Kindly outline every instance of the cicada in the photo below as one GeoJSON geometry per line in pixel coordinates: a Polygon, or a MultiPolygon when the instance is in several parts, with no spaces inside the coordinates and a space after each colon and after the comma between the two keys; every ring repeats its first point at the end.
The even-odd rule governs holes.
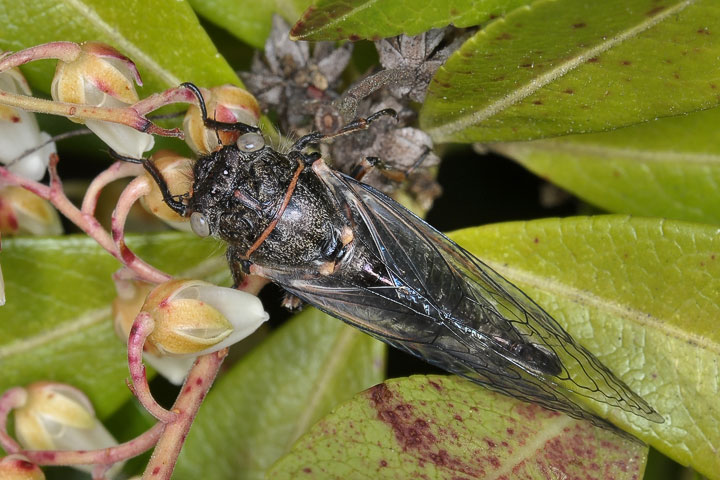
{"type": "Polygon", "coordinates": [[[510,396],[607,427],[609,423],[583,407],[579,401],[582,396],[661,423],[661,416],[564,330],[548,313],[501,275],[395,201],[375,189],[329,167],[318,153],[305,150],[324,139],[366,128],[373,119],[390,111],[354,121],[333,135],[311,133],[299,139],[283,154],[267,144],[259,128],[241,123],[227,124],[208,119],[201,92],[191,84],[184,84],[197,94],[206,127],[238,132],[238,141],[199,158],[195,165],[192,192],[183,197],[172,197],[161,175],[146,162],[165,195],[166,204],[183,216],[189,216],[193,231],[200,236],[216,236],[228,243],[227,258],[237,284],[248,274],[264,276],[298,298],[392,346],[416,356],[429,363],[510,396]]]}

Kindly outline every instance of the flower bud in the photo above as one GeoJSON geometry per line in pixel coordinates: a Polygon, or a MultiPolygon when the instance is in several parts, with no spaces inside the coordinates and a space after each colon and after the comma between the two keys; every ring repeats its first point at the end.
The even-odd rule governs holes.
{"type": "MultiPolygon", "coordinates": [[[[26,450],[90,450],[106,448],[117,445],[116,441],[97,419],[89,399],[78,389],[65,384],[49,382],[36,382],[26,387],[27,397],[25,404],[14,410],[15,430],[18,441],[26,450]]],[[[91,467],[82,466],[83,470],[91,471],[91,467]]],[[[122,465],[116,465],[113,469],[119,469],[122,465]]]]}
{"type": "Polygon", "coordinates": [[[0,233],[7,235],[27,234],[34,235],[59,235],[63,233],[60,217],[54,207],[46,200],[21,187],[15,186],[8,186],[0,190],[0,233]]]}
{"type": "Polygon", "coordinates": [[[155,326],[146,343],[149,351],[154,354],[173,356],[197,356],[216,351],[240,341],[256,330],[268,317],[259,299],[253,295],[235,289],[222,287],[196,280],[180,280],[171,281],[160,285],[150,293],[142,309],[154,319],[155,326]]]}
{"type": "MultiPolygon", "coordinates": [[[[48,141],[52,138],[46,133],[40,131],[37,121],[33,113],[11,107],[0,105],[0,163],[4,164],[11,172],[32,180],[40,180],[44,176],[50,157],[56,150],[54,142],[48,141]],[[29,154],[25,153],[36,148],[38,149],[29,154]],[[44,147],[38,148],[45,143],[44,147]]],[[[5,72],[0,73],[0,90],[15,94],[32,95],[25,79],[18,69],[12,69],[5,72]]]]}
{"type": "MultiPolygon", "coordinates": [[[[224,85],[211,88],[209,97],[205,99],[209,118],[226,123],[244,123],[250,125],[256,125],[260,115],[260,107],[254,96],[247,91],[239,87],[231,85],[224,85]]],[[[196,153],[203,155],[213,152],[219,147],[221,143],[225,145],[234,143],[239,136],[238,132],[217,131],[204,126],[199,107],[192,105],[188,109],[184,119],[183,126],[186,136],[186,141],[192,150],[196,153]]]]}
{"type": "MultiPolygon", "coordinates": [[[[116,333],[124,342],[128,341],[130,330],[135,319],[142,307],[149,292],[155,287],[151,284],[137,281],[128,284],[123,288],[118,290],[118,295],[112,305],[114,326],[116,333]]],[[[161,375],[174,385],[181,385],[194,362],[194,358],[161,357],[145,351],[143,355],[144,360],[154,368],[161,375]]]]}
{"type": "Polygon", "coordinates": [[[5,480],[45,480],[45,476],[41,469],[36,465],[32,463],[24,456],[17,454],[15,454],[0,458],[0,479],[5,480]]]}
{"type": "MultiPolygon", "coordinates": [[[[181,195],[190,192],[192,185],[192,170],[193,160],[177,154],[169,150],[160,150],[153,155],[153,161],[167,183],[172,194],[181,195]]],[[[183,217],[167,206],[157,184],[147,172],[145,173],[152,187],[151,192],[140,199],[144,208],[174,228],[190,232],[189,217],[183,217]]]]}
{"type": "MultiPolygon", "coordinates": [[[[58,61],[51,88],[52,98],[57,101],[102,107],[119,108],[136,103],[139,99],[134,84],[142,85],[137,69],[132,61],[110,46],[99,43],[84,43],[80,55],[71,62],[58,61]]],[[[151,135],[137,131],[128,126],[100,120],[85,120],[84,123],[113,150],[122,155],[140,159],[143,153],[153,147],[155,141],[151,135]]]]}

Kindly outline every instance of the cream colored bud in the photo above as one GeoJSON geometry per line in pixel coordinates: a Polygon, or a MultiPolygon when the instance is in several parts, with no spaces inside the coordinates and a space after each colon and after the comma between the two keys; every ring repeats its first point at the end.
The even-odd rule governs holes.
{"type": "Polygon", "coordinates": [[[150,314],[156,324],[145,345],[152,354],[175,356],[195,356],[212,352],[233,344],[248,336],[267,320],[268,316],[258,298],[253,295],[234,289],[221,287],[197,280],[184,280],[180,279],[161,284],[149,295],[142,310],[150,314]]]}
{"type": "MultiPolygon", "coordinates": [[[[54,100],[64,102],[103,107],[120,108],[136,103],[139,99],[134,84],[141,84],[139,75],[133,62],[110,46],[98,43],[84,43],[82,47],[82,51],[75,60],[68,62],[59,61],[51,87],[51,94],[54,100]]],[[[83,123],[115,151],[120,154],[134,158],[141,158],[143,153],[153,147],[155,141],[151,135],[137,131],[128,126],[105,121],[93,120],[80,121],[75,119],[79,123],[83,123]]]]}
{"type": "MultiPolygon", "coordinates": [[[[40,131],[37,121],[33,113],[6,106],[0,105],[0,163],[4,164],[11,172],[32,180],[39,180],[43,177],[52,154],[56,153],[55,143],[50,141],[51,137],[46,133],[40,131]],[[35,150],[30,153],[25,152],[35,150]]],[[[32,94],[25,79],[18,69],[13,69],[0,73],[0,90],[10,93],[28,95],[32,94]]]]}
{"type": "MultiPolygon", "coordinates": [[[[224,85],[211,88],[209,97],[205,99],[209,118],[226,123],[244,123],[250,125],[256,125],[260,116],[260,107],[254,96],[242,88],[232,85],[224,85]]],[[[186,141],[192,150],[196,153],[204,155],[215,151],[221,144],[226,145],[234,143],[239,136],[238,132],[217,131],[204,126],[200,109],[193,104],[188,110],[184,119],[183,126],[186,136],[186,141]]]]}
{"type": "MultiPolygon", "coordinates": [[[[26,387],[27,397],[24,405],[14,410],[15,430],[18,441],[26,450],[87,450],[100,449],[114,446],[118,443],[97,419],[91,404],[87,397],[80,390],[65,384],[50,382],[36,382],[26,387]]],[[[116,465],[113,470],[119,469],[122,465],[116,465]]],[[[80,467],[89,471],[91,467],[80,467]]]]}
{"type": "Polygon", "coordinates": [[[25,234],[36,235],[59,235],[63,233],[60,217],[54,207],[46,200],[21,187],[15,186],[8,186],[0,190],[0,233],[7,235],[25,234]]]}
{"type": "MultiPolygon", "coordinates": [[[[193,160],[177,154],[169,150],[160,150],[153,155],[153,161],[167,183],[172,195],[180,195],[190,193],[192,186],[193,160]]],[[[172,227],[181,230],[191,232],[189,217],[183,217],[168,207],[164,200],[159,188],[150,175],[146,172],[149,181],[152,186],[152,191],[141,198],[141,204],[150,212],[172,227]]]]}
{"type": "MultiPolygon", "coordinates": [[[[127,343],[131,327],[135,319],[140,312],[147,296],[155,285],[139,281],[124,284],[122,289],[118,288],[118,295],[112,305],[114,326],[117,336],[127,343]]],[[[194,358],[161,357],[146,351],[142,353],[144,360],[172,384],[181,385],[194,362],[194,358]]]]}
{"type": "Polygon", "coordinates": [[[0,458],[0,479],[5,480],[44,480],[46,477],[40,468],[36,465],[32,463],[25,457],[19,454],[15,454],[0,458]]]}

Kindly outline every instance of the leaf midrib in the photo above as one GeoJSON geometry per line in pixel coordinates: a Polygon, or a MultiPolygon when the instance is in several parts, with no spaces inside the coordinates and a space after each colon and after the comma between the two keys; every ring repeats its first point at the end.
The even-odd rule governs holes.
{"type": "Polygon", "coordinates": [[[658,331],[668,337],[674,338],[693,345],[716,355],[720,355],[720,344],[712,342],[709,338],[691,333],[664,322],[659,318],[646,312],[637,310],[594,294],[586,290],[579,289],[558,281],[551,280],[547,277],[534,274],[528,271],[495,262],[484,260],[491,268],[507,278],[512,279],[514,283],[521,283],[553,294],[561,298],[574,299],[582,299],[584,305],[592,306],[601,311],[607,312],[641,326],[658,331]]]}
{"type": "MultiPolygon", "coordinates": [[[[426,130],[432,137],[438,140],[445,140],[455,133],[459,132],[473,125],[478,124],[499,113],[533,94],[545,86],[571,72],[590,59],[653,27],[669,17],[677,13],[696,2],[696,0],[685,0],[632,27],[619,32],[605,41],[587,50],[583,53],[579,52],[577,56],[559,64],[554,68],[537,77],[533,78],[527,83],[507,95],[496,100],[481,110],[474,111],[455,120],[426,130]]],[[[486,32],[481,30],[480,35],[486,32]]]]}

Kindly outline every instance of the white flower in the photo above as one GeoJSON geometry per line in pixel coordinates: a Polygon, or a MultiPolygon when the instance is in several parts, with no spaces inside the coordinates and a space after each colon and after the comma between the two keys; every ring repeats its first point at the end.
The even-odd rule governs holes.
{"type": "MultiPolygon", "coordinates": [[[[57,151],[54,142],[49,142],[51,137],[46,132],[41,132],[35,117],[33,113],[5,106],[0,106],[0,163],[7,165],[9,170],[16,174],[32,180],[39,180],[44,176],[51,155],[57,151]],[[43,147],[29,154],[23,155],[28,151],[46,143],[43,147]]],[[[0,90],[15,94],[31,95],[31,91],[20,71],[15,69],[0,73],[0,90]]]]}
{"type": "Polygon", "coordinates": [[[260,301],[256,296],[235,289],[222,287],[197,280],[173,280],[159,286],[149,294],[142,310],[150,314],[155,323],[154,329],[148,338],[146,345],[151,353],[163,356],[194,357],[217,351],[238,342],[251,334],[269,318],[260,301]]]}
{"type": "MultiPolygon", "coordinates": [[[[24,405],[14,410],[15,430],[18,441],[26,450],[95,450],[114,446],[118,443],[99,421],[89,400],[80,390],[65,384],[49,382],[36,382],[26,387],[27,397],[24,405]]],[[[122,464],[117,464],[109,471],[111,476],[122,468],[122,464]]],[[[92,466],[77,466],[82,470],[91,471],[92,466]]]]}
{"type": "MultiPolygon", "coordinates": [[[[84,43],[82,47],[82,53],[72,62],[58,62],[50,91],[54,100],[58,101],[103,107],[120,108],[137,103],[138,97],[134,83],[140,84],[139,76],[133,62],[111,47],[98,43],[84,43]]],[[[128,126],[100,120],[86,120],[84,124],[116,152],[122,155],[134,158],[142,158],[142,154],[153,147],[154,139],[151,135],[140,132],[128,126]]]]}

